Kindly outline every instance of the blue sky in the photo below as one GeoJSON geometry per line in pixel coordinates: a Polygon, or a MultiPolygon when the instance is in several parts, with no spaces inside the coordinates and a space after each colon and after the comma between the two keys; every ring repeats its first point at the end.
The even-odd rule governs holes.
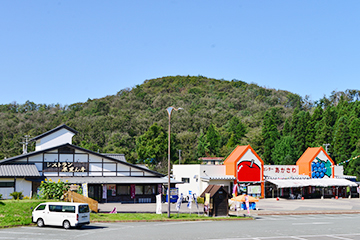
{"type": "Polygon", "coordinates": [[[38,103],[67,105],[116,94],[119,90],[141,84],[146,80],[165,76],[184,75],[200,75],[212,78],[229,80],[236,79],[264,87],[291,91],[303,97],[308,94],[313,101],[330,95],[332,91],[344,91],[348,89],[359,89],[360,27],[360,1],[344,1],[332,0],[322,1],[298,0],[230,1],[194,0],[168,1],[162,0],[106,1],[97,1],[5,0],[0,2],[0,78],[1,82],[0,105],[13,102],[22,103],[28,100],[38,103]]]}

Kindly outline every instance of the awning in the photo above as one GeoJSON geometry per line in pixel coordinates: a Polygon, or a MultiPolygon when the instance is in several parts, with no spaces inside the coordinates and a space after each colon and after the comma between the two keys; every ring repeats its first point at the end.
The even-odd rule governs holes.
{"type": "Polygon", "coordinates": [[[201,176],[201,179],[205,181],[216,180],[235,180],[235,177],[232,175],[218,175],[214,176],[201,176]]]}
{"type": "Polygon", "coordinates": [[[279,188],[288,188],[305,187],[309,186],[320,187],[342,186],[351,186],[355,187],[359,186],[355,183],[345,179],[328,178],[326,179],[306,179],[300,180],[286,179],[268,180],[266,181],[274,184],[279,188]]]}
{"type": "MultiPolygon", "coordinates": [[[[96,177],[97,176],[91,177],[78,177],[56,176],[47,176],[47,178],[52,180],[53,182],[57,182],[60,178],[60,181],[65,182],[66,182],[66,180],[70,183],[80,184],[84,183],[95,184],[163,184],[167,185],[168,181],[167,177],[109,177],[100,177],[102,176],[96,177]]],[[[182,183],[180,180],[180,182],[173,179],[170,179],[172,184],[173,183],[182,183]]]]}

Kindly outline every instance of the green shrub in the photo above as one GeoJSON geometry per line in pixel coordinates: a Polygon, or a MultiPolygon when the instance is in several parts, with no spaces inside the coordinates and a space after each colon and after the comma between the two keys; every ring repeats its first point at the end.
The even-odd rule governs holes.
{"type": "Polygon", "coordinates": [[[19,192],[16,192],[10,193],[10,196],[12,196],[14,200],[19,200],[23,198],[24,196],[22,192],[23,191],[19,192]]]}
{"type": "Polygon", "coordinates": [[[62,182],[59,178],[58,182],[54,182],[50,179],[45,179],[45,181],[42,181],[40,186],[41,198],[48,199],[55,199],[62,200],[64,197],[64,193],[68,191],[69,187],[69,185],[70,184],[62,182]]]}
{"type": "Polygon", "coordinates": [[[198,197],[197,200],[198,204],[204,204],[204,198],[200,197],[198,197]]]}
{"type": "Polygon", "coordinates": [[[0,201],[2,198],[2,194],[0,194],[0,201]]]}

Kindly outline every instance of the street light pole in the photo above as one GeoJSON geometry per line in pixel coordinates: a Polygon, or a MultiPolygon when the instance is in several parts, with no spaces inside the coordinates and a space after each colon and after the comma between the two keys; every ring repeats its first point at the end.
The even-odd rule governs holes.
{"type": "Polygon", "coordinates": [[[170,161],[170,138],[171,116],[172,110],[173,110],[177,111],[182,109],[183,108],[179,108],[177,109],[171,106],[172,107],[168,107],[167,110],[169,118],[168,133],[168,177],[168,187],[167,192],[168,210],[168,218],[170,218],[170,170],[171,166],[170,161]]]}

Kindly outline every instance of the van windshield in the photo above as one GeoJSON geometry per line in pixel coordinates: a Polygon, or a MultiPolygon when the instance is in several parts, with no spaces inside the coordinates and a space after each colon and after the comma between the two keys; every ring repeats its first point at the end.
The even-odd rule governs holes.
{"type": "Polygon", "coordinates": [[[89,212],[89,206],[87,205],[79,205],[79,213],[85,213],[89,212]]]}

